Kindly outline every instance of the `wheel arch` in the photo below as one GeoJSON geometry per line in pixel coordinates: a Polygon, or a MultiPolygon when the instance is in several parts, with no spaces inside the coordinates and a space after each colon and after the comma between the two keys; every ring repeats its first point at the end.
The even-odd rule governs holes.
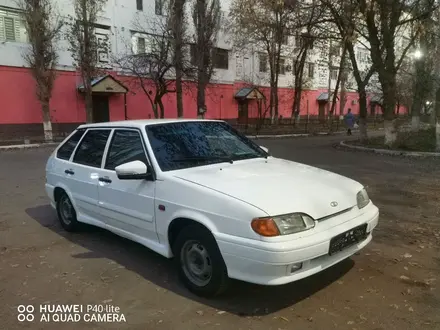
{"type": "Polygon", "coordinates": [[[77,207],[70,190],[65,185],[61,184],[56,184],[53,192],[55,204],[56,204],[59,198],[63,192],[67,194],[76,212],[77,208],[77,207]]]}
{"type": "Polygon", "coordinates": [[[209,218],[200,214],[184,214],[176,215],[170,222],[168,226],[167,235],[168,243],[173,256],[173,246],[176,239],[181,230],[186,227],[192,225],[199,226],[210,232],[215,240],[214,233],[218,231],[216,227],[209,218]]]}

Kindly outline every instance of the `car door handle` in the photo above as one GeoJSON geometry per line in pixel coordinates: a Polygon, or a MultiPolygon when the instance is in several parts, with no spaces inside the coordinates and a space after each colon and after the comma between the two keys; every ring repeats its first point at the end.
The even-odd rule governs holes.
{"type": "Polygon", "coordinates": [[[74,171],[71,169],[67,169],[64,171],[66,174],[73,175],[74,175],[74,171]]]}
{"type": "Polygon", "coordinates": [[[101,182],[107,183],[111,183],[113,181],[107,176],[103,177],[99,177],[98,181],[99,180],[101,182]]]}

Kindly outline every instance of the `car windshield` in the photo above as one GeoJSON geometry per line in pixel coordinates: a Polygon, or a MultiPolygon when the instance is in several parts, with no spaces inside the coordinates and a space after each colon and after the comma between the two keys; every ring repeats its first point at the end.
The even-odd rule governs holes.
{"type": "Polygon", "coordinates": [[[233,162],[239,160],[263,157],[267,158],[268,154],[252,141],[239,133],[233,128],[225,122],[209,121],[190,121],[186,122],[177,122],[161,124],[147,125],[146,131],[156,159],[162,171],[166,171],[175,170],[224,162],[233,162]]]}

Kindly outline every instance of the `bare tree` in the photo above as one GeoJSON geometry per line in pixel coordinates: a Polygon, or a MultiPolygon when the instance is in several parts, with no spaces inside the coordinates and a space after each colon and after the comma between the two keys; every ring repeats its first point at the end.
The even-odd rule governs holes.
{"type": "Polygon", "coordinates": [[[207,110],[205,98],[205,91],[207,86],[211,79],[214,69],[213,62],[214,48],[216,44],[218,33],[220,26],[220,19],[221,15],[220,8],[220,0],[195,0],[193,8],[193,21],[195,28],[195,47],[192,52],[191,56],[193,56],[197,69],[197,113],[199,117],[204,117],[204,115],[207,110]]]}
{"type": "Polygon", "coordinates": [[[434,79],[433,83],[435,92],[434,115],[435,121],[436,149],[437,152],[440,152],[440,63],[438,59],[440,55],[440,8],[436,8],[432,16],[433,21],[432,28],[432,38],[434,39],[432,52],[433,58],[437,59],[435,62],[433,74],[434,74],[434,79]]]}
{"type": "Polygon", "coordinates": [[[80,73],[83,83],[85,95],[86,115],[86,123],[93,122],[93,110],[92,87],[92,81],[97,75],[101,71],[98,65],[98,51],[106,46],[99,43],[95,35],[96,24],[99,13],[102,11],[102,8],[106,1],[104,0],[74,0],[74,8],[75,14],[70,19],[69,28],[67,34],[67,38],[69,42],[69,48],[76,66],[80,73]]]}
{"type": "Polygon", "coordinates": [[[350,60],[351,68],[351,74],[356,82],[359,99],[359,117],[360,139],[364,142],[368,139],[367,130],[367,86],[375,71],[373,64],[366,67],[358,62],[356,54],[356,44],[362,44],[367,50],[369,46],[364,43],[358,30],[362,30],[358,25],[360,25],[358,0],[340,0],[336,1],[322,0],[329,9],[335,24],[342,38],[343,47],[346,48],[347,55],[350,60]]]}
{"type": "Polygon", "coordinates": [[[174,30],[169,28],[172,23],[173,18],[170,14],[167,20],[157,19],[152,18],[147,15],[144,17],[140,17],[133,22],[133,27],[134,31],[138,31],[129,42],[128,53],[113,60],[122,70],[135,78],[131,83],[137,89],[141,89],[147,97],[152,107],[155,118],[164,118],[164,111],[163,98],[166,94],[175,93],[177,89],[173,80],[177,70],[178,65],[183,77],[191,77],[192,72],[187,59],[184,55],[184,48],[181,49],[182,57],[176,65],[174,52],[175,48],[174,30]],[[136,44],[132,47],[134,41],[136,44]]]}
{"type": "MultiPolygon", "coordinates": [[[[401,66],[398,71],[396,77],[396,108],[399,109],[402,105],[408,109],[415,106],[416,100],[414,96],[416,94],[415,89],[421,89],[416,86],[417,77],[417,73],[418,72],[414,73],[414,64],[412,58],[408,58],[403,61],[401,66]]],[[[431,84],[431,87],[428,92],[431,93],[433,87],[431,82],[426,81],[426,87],[431,84]]],[[[423,91],[423,99],[426,100],[427,93],[423,91]]],[[[420,110],[419,109],[417,117],[419,119],[420,110]]],[[[422,104],[420,104],[420,109],[422,108],[422,104]]],[[[412,108],[411,112],[414,110],[412,108]]]]}
{"type": "Polygon", "coordinates": [[[413,47],[414,43],[420,32],[420,23],[429,18],[434,8],[435,0],[420,0],[412,1],[400,0],[378,1],[356,0],[359,6],[360,17],[362,18],[362,23],[358,25],[356,31],[362,35],[368,42],[370,46],[370,55],[374,66],[377,71],[383,94],[383,106],[385,133],[385,144],[389,146],[393,145],[397,137],[397,130],[395,114],[396,104],[396,75],[403,61],[409,50],[413,47]],[[401,34],[407,34],[407,39],[402,47],[398,47],[397,40],[401,34]],[[423,10],[420,10],[420,1],[424,1],[423,10]]]}
{"type": "MultiPolygon", "coordinates": [[[[325,9],[321,4],[313,0],[311,4],[302,2],[297,4],[297,24],[303,28],[302,33],[297,33],[295,40],[295,54],[293,63],[294,85],[294,99],[292,105],[292,118],[296,117],[300,113],[304,76],[304,69],[309,52],[316,45],[317,35],[320,27],[315,23],[320,20],[324,14],[325,9]]],[[[311,64],[307,71],[309,74],[313,74],[312,69],[313,64],[311,64]]]]}
{"type": "Polygon", "coordinates": [[[176,92],[177,114],[178,118],[183,117],[184,113],[183,104],[183,90],[182,81],[184,74],[184,65],[183,61],[184,55],[184,47],[186,39],[186,27],[187,23],[185,19],[185,12],[184,12],[186,0],[170,0],[170,21],[169,21],[174,40],[174,55],[175,77],[176,92]]]}
{"type": "MultiPolygon", "coordinates": [[[[434,74],[434,65],[437,60],[435,56],[436,39],[435,32],[435,20],[431,18],[420,22],[420,33],[414,44],[418,49],[418,53],[422,56],[413,56],[414,66],[414,71],[406,67],[404,71],[406,76],[413,74],[414,77],[413,82],[413,91],[409,95],[413,94],[413,100],[411,108],[412,124],[412,130],[416,132],[420,129],[420,115],[426,101],[432,94],[434,87],[433,83],[435,79],[434,74]]],[[[420,0],[421,10],[423,11],[424,1],[420,0]]]]}
{"type": "Polygon", "coordinates": [[[231,29],[235,39],[234,45],[241,45],[245,48],[252,44],[259,48],[267,53],[269,65],[270,83],[270,95],[269,102],[271,119],[278,119],[278,80],[281,67],[282,48],[288,37],[297,26],[295,24],[295,14],[296,6],[288,2],[268,0],[234,0],[231,5],[230,11],[231,25],[231,29]]]}
{"type": "Polygon", "coordinates": [[[50,101],[56,75],[55,69],[58,59],[58,55],[56,49],[56,42],[60,34],[62,23],[54,9],[51,0],[19,0],[18,4],[23,12],[24,19],[30,43],[30,49],[23,54],[24,59],[29,66],[36,84],[36,95],[41,105],[45,141],[49,142],[53,140],[52,125],[50,111],[50,101]]]}

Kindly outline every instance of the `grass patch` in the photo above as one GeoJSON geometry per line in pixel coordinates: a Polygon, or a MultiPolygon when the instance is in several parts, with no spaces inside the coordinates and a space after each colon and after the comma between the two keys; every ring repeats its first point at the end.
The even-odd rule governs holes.
{"type": "Polygon", "coordinates": [[[384,144],[384,137],[377,137],[371,138],[365,143],[361,143],[358,139],[357,141],[349,142],[350,144],[372,148],[379,149],[383,149],[405,151],[435,152],[436,142],[435,132],[435,128],[433,126],[432,128],[421,130],[418,132],[399,132],[395,144],[390,148],[384,144]]]}

